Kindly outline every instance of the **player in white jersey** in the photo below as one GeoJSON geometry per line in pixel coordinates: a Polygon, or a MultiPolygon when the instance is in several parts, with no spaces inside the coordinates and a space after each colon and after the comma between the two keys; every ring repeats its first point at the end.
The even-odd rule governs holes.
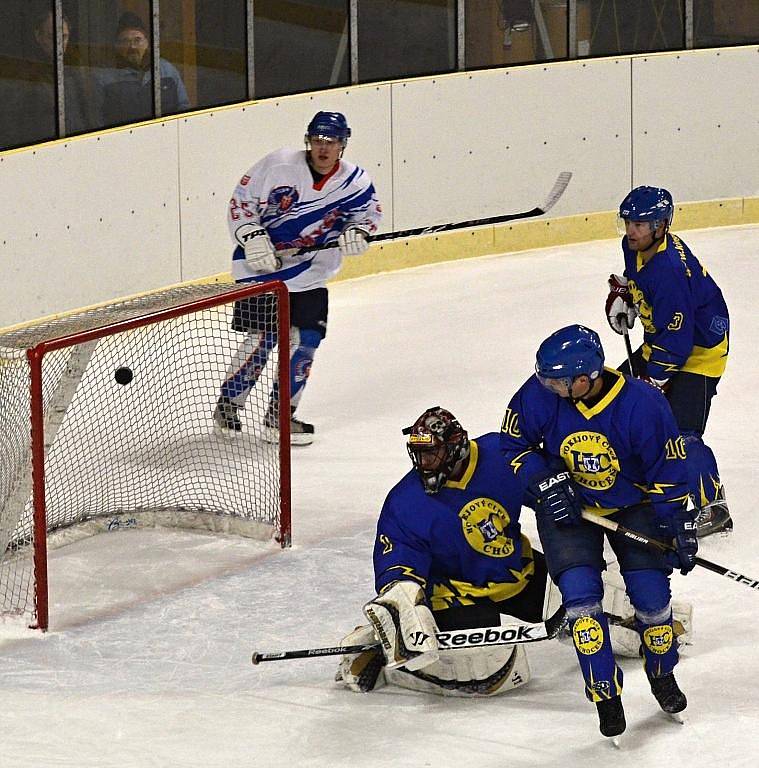
{"type": "MultiPolygon", "coordinates": [[[[305,137],[306,150],[280,149],[264,157],[244,174],[233,192],[227,217],[229,229],[236,246],[233,254],[232,274],[239,283],[284,280],[290,295],[290,372],[291,410],[293,415],[307,381],[316,349],[326,334],[328,307],[327,280],[339,272],[344,256],[364,254],[368,247],[368,235],[375,232],[383,214],[372,182],[366,171],[342,158],[351,131],[344,115],[337,112],[318,112],[308,125],[305,137]],[[314,247],[333,243],[334,247],[314,251],[314,247]]],[[[272,323],[273,299],[269,294],[236,303],[232,328],[247,334],[228,370],[214,414],[215,425],[228,435],[242,431],[239,413],[277,341],[272,323]]],[[[275,386],[264,422],[264,438],[278,442],[278,392],[275,386]]],[[[305,445],[313,442],[314,427],[291,416],[291,443],[305,445]]]]}

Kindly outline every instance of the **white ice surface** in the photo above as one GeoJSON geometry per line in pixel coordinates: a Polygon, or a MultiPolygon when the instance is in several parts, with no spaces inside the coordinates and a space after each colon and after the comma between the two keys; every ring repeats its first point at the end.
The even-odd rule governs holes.
{"type": "MultiPolygon", "coordinates": [[[[331,288],[330,328],[298,415],[317,424],[317,439],[311,447],[293,451],[294,548],[285,552],[250,541],[171,531],[121,531],[64,547],[51,553],[51,631],[44,636],[10,623],[0,624],[0,767],[79,767],[312,766],[428,766],[458,768],[612,765],[621,768],[661,765],[689,768],[756,766],[759,743],[759,655],[756,651],[759,592],[702,569],[672,581],[677,598],[695,602],[695,640],[678,667],[678,678],[689,699],[685,726],[668,721],[657,709],[637,660],[623,661],[628,728],[619,751],[599,737],[594,707],[585,700],[573,649],[550,641],[528,647],[534,679],[517,692],[490,700],[441,699],[386,689],[367,695],[353,694],[332,682],[336,658],[251,665],[251,651],[333,645],[361,619],[361,605],[372,596],[371,546],[376,515],[387,491],[408,465],[400,430],[429,405],[441,404],[454,412],[473,435],[498,428],[504,405],[532,369],[536,346],[551,330],[580,321],[600,331],[610,363],[624,359],[623,341],[609,330],[603,315],[607,274],[622,269],[617,240],[442,264],[341,283],[331,288]]],[[[722,286],[732,315],[731,358],[711,414],[707,437],[718,458],[737,528],[731,536],[704,540],[700,555],[759,579],[756,477],[758,311],[757,306],[759,226],[687,232],[685,238],[722,286]]],[[[525,512],[525,529],[534,534],[531,513],[525,512]]]]}

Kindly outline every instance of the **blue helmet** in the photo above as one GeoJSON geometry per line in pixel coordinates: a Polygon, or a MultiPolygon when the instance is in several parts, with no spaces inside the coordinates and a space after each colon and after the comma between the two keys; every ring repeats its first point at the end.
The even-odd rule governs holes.
{"type": "Polygon", "coordinates": [[[344,115],[338,112],[331,112],[321,111],[315,114],[307,127],[306,136],[306,141],[311,137],[319,136],[341,140],[344,146],[351,135],[351,130],[344,115]]]}
{"type": "Polygon", "coordinates": [[[577,376],[586,375],[593,381],[602,373],[605,359],[599,335],[594,331],[581,325],[574,324],[556,331],[543,341],[536,354],[536,372],[539,379],[565,379],[568,387],[577,376]]]}
{"type": "Polygon", "coordinates": [[[674,206],[672,196],[666,189],[647,186],[640,186],[633,189],[622,201],[619,208],[619,219],[640,222],[650,222],[654,230],[659,223],[663,223],[667,226],[671,225],[674,212],[674,206]]]}

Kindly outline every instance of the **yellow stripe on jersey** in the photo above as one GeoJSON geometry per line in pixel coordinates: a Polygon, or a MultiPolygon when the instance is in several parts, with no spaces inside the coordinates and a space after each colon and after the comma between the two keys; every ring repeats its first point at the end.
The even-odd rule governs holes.
{"type": "Polygon", "coordinates": [[[478,460],[478,447],[476,441],[472,439],[470,442],[470,449],[469,462],[461,480],[457,481],[448,480],[445,484],[445,487],[453,488],[462,490],[466,488],[474,473],[475,472],[478,460]]]}
{"type": "Polygon", "coordinates": [[[624,376],[618,371],[605,367],[604,371],[615,375],[618,380],[611,388],[607,394],[597,403],[591,407],[586,406],[582,401],[578,401],[575,405],[578,411],[588,420],[602,412],[617,396],[625,384],[624,376]]]}
{"type": "MultiPolygon", "coordinates": [[[[679,370],[696,374],[717,378],[722,376],[726,367],[729,348],[728,337],[726,333],[720,343],[711,348],[706,348],[694,345],[690,355],[679,370]]],[[[647,362],[652,358],[652,347],[644,343],[642,351],[643,358],[647,362]]],[[[676,373],[678,369],[672,365],[672,373],[676,373]]],[[[654,349],[662,349],[655,346],[654,349]]],[[[662,365],[661,361],[655,361],[662,365]]]]}
{"type": "Polygon", "coordinates": [[[528,578],[534,574],[535,568],[531,545],[526,536],[521,535],[522,555],[528,562],[521,571],[509,569],[509,573],[515,580],[508,582],[489,582],[483,586],[477,586],[468,582],[451,579],[443,583],[433,585],[433,590],[430,603],[433,611],[441,611],[456,605],[461,606],[474,604],[476,599],[489,599],[496,603],[513,597],[521,592],[527,586],[528,578]]]}

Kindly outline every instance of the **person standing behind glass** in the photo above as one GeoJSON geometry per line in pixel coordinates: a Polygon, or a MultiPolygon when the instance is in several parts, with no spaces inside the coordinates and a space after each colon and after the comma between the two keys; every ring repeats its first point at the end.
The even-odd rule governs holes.
{"type": "MultiPolygon", "coordinates": [[[[52,12],[48,8],[34,16],[32,28],[32,45],[28,52],[28,58],[20,62],[12,78],[6,80],[3,97],[3,126],[0,130],[0,143],[4,146],[15,146],[34,143],[56,138],[57,114],[55,58],[55,24],[52,12]]],[[[68,18],[63,16],[62,46],[66,62],[64,66],[65,119],[65,134],[69,135],[93,129],[97,123],[90,91],[80,69],[70,64],[70,56],[66,55],[70,37],[70,26],[68,18]]]]}
{"type": "MultiPolygon", "coordinates": [[[[98,76],[101,98],[103,120],[105,125],[121,124],[149,119],[153,116],[153,92],[150,42],[147,27],[138,15],[132,12],[125,12],[119,19],[114,46],[115,66],[101,71],[98,76]]],[[[169,114],[188,110],[190,103],[185,86],[175,66],[161,58],[159,64],[161,83],[161,114],[169,114]]]]}

